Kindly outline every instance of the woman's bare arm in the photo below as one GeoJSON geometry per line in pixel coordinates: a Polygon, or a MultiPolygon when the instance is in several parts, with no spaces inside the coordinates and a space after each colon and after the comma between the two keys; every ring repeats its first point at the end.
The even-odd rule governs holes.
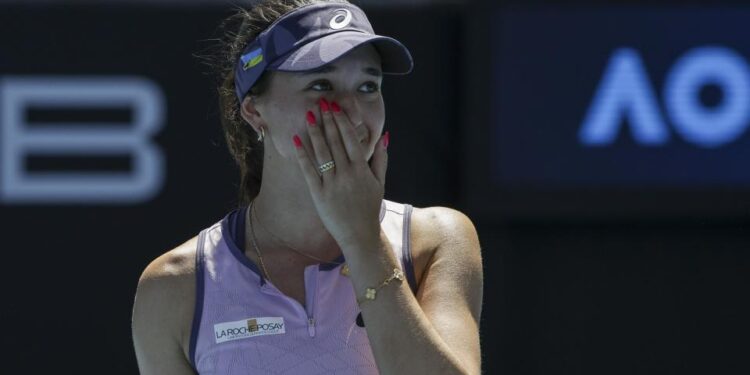
{"type": "Polygon", "coordinates": [[[132,315],[132,333],[140,375],[195,375],[184,349],[185,328],[192,319],[192,305],[194,289],[194,262],[185,248],[192,244],[194,255],[195,242],[192,240],[174,250],[162,255],[147,266],[139,279],[132,315]]]}
{"type": "MultiPolygon", "coordinates": [[[[432,207],[420,210],[424,213],[412,216],[412,223],[420,216],[426,221],[419,226],[430,229],[420,235],[432,238],[436,244],[432,257],[424,271],[416,299],[406,282],[388,284],[377,293],[377,299],[360,305],[375,359],[382,374],[423,374],[472,375],[481,373],[481,357],[479,328],[483,290],[483,271],[480,245],[474,225],[463,213],[453,209],[442,207],[432,207]]],[[[352,250],[346,258],[351,270],[353,284],[360,295],[370,285],[376,286],[398,263],[386,239],[380,241],[381,248],[371,245],[352,250]]]]}

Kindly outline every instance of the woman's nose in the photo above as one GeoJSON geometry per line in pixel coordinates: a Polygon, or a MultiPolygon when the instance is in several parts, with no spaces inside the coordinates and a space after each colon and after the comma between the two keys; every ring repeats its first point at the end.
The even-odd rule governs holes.
{"type": "Polygon", "coordinates": [[[347,96],[341,96],[333,98],[332,97],[332,101],[337,103],[343,112],[348,116],[350,121],[355,128],[361,125],[363,121],[361,117],[360,109],[356,99],[352,99],[351,97],[347,96]]]}

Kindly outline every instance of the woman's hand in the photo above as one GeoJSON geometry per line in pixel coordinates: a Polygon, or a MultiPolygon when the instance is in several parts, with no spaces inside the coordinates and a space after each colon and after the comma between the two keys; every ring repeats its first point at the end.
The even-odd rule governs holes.
{"type": "Polygon", "coordinates": [[[318,111],[310,111],[304,115],[313,150],[310,154],[296,133],[293,138],[297,151],[298,160],[311,194],[314,204],[323,223],[342,249],[353,245],[377,241],[380,237],[379,213],[384,193],[384,188],[387,165],[387,154],[388,132],[381,136],[376,145],[370,164],[366,159],[367,150],[359,142],[353,125],[346,114],[335,102],[329,103],[321,97],[319,115],[315,115],[318,111]],[[319,166],[331,160],[335,162],[335,168],[319,173],[319,166]]]}

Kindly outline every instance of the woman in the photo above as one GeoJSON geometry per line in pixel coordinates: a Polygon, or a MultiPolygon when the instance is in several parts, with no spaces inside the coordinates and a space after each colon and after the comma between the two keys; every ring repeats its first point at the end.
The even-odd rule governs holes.
{"type": "Polygon", "coordinates": [[[145,269],[139,282],[133,312],[133,336],[141,374],[237,374],[260,373],[293,374],[479,374],[481,365],[478,328],[482,301],[482,264],[476,231],[469,218],[455,210],[441,207],[419,208],[383,199],[389,132],[383,134],[385,111],[380,89],[383,74],[406,74],[413,68],[409,51],[395,39],[375,35],[362,10],[346,1],[292,1],[270,0],[233,17],[242,24],[227,48],[230,62],[221,92],[227,142],[241,169],[241,207],[184,244],[160,256],[145,269]]]}

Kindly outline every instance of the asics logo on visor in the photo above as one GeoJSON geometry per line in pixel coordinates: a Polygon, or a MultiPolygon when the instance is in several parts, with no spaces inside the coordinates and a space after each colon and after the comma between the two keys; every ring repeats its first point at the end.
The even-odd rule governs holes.
{"type": "Polygon", "coordinates": [[[340,29],[346,27],[350,23],[352,19],[352,15],[350,11],[346,9],[337,9],[334,16],[331,20],[329,24],[331,28],[335,30],[340,29]]]}

